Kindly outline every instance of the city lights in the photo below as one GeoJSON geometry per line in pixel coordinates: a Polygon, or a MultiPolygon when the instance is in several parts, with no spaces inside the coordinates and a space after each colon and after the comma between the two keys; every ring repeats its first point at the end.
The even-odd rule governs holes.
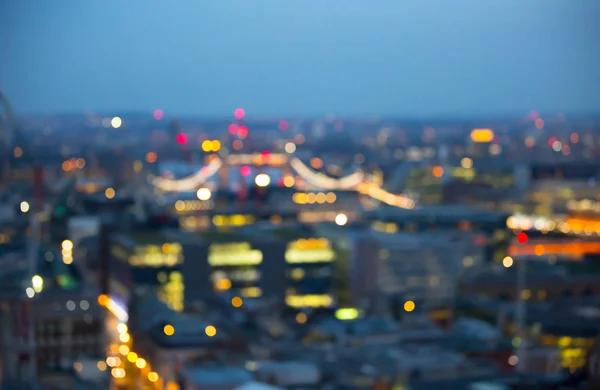
{"type": "Polygon", "coordinates": [[[20,204],[20,208],[21,212],[26,213],[30,210],[30,206],[28,202],[24,201],[23,200],[20,204]]]}
{"type": "Polygon", "coordinates": [[[174,334],[175,330],[173,326],[169,324],[168,324],[164,326],[163,330],[164,334],[168,336],[172,336],[174,334]]]}
{"type": "Polygon", "coordinates": [[[233,297],[231,302],[233,306],[237,308],[241,307],[243,303],[242,298],[235,296],[237,297],[233,297]]]}
{"type": "Polygon", "coordinates": [[[414,302],[410,300],[404,303],[404,309],[406,312],[410,312],[414,311],[414,310],[416,306],[414,302]]]}
{"type": "Polygon", "coordinates": [[[105,191],[105,195],[107,199],[112,199],[114,198],[116,193],[114,189],[112,188],[107,188],[105,191]]]}
{"type": "Polygon", "coordinates": [[[494,133],[491,129],[473,129],[470,135],[471,140],[475,143],[487,143],[491,142],[494,138],[495,134],[494,133]]]}
{"type": "Polygon", "coordinates": [[[269,185],[271,180],[269,176],[266,174],[258,174],[255,178],[255,184],[259,187],[265,187],[269,185]]]}
{"type": "Polygon", "coordinates": [[[211,325],[207,325],[205,329],[205,334],[209,337],[213,337],[216,335],[217,331],[215,327],[211,325]]]}
{"type": "Polygon", "coordinates": [[[211,198],[212,194],[212,192],[207,188],[199,188],[196,194],[198,199],[203,201],[208,200],[211,198]]]}
{"type": "Polygon", "coordinates": [[[337,214],[335,218],[335,223],[339,226],[344,226],[348,221],[348,219],[346,215],[344,214],[337,214]]]}
{"type": "Polygon", "coordinates": [[[32,286],[34,290],[36,293],[40,293],[41,292],[43,288],[44,282],[42,277],[38,275],[34,275],[32,278],[32,286]]]}
{"type": "Polygon", "coordinates": [[[115,129],[120,128],[122,125],[122,119],[119,117],[113,117],[111,120],[111,126],[115,129]]]}
{"type": "Polygon", "coordinates": [[[291,154],[295,152],[296,150],[296,145],[293,143],[290,142],[286,144],[284,148],[287,153],[291,154]]]}

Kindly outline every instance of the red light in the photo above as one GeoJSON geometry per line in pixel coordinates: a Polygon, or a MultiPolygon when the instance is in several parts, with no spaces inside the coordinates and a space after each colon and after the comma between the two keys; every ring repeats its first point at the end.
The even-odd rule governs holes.
{"type": "Polygon", "coordinates": [[[527,242],[528,238],[527,234],[524,232],[522,232],[518,234],[517,239],[519,243],[523,244],[527,242]]]}
{"type": "Polygon", "coordinates": [[[181,133],[177,135],[176,139],[177,143],[181,144],[182,145],[186,143],[187,141],[187,136],[185,134],[181,133]]]}
{"type": "Polygon", "coordinates": [[[238,108],[234,110],[234,115],[236,119],[240,120],[244,118],[245,114],[245,110],[242,108],[238,108]]]}
{"type": "Polygon", "coordinates": [[[164,117],[164,113],[163,110],[159,109],[158,109],[154,111],[153,116],[155,120],[160,120],[164,117]]]}
{"type": "Polygon", "coordinates": [[[240,174],[244,177],[246,177],[250,175],[251,173],[251,168],[248,166],[242,166],[240,169],[240,174]]]}
{"type": "Polygon", "coordinates": [[[289,129],[289,124],[286,120],[282,120],[279,122],[279,126],[278,126],[281,131],[285,131],[289,129]]]}
{"type": "Polygon", "coordinates": [[[241,125],[243,126],[239,126],[238,133],[239,137],[244,138],[248,135],[248,130],[247,126],[241,125]]]}
{"type": "Polygon", "coordinates": [[[264,151],[261,153],[261,157],[264,162],[267,162],[269,160],[270,156],[271,153],[268,151],[264,151]]]}
{"type": "Polygon", "coordinates": [[[552,147],[557,140],[557,138],[553,136],[554,137],[550,137],[548,141],[549,146],[552,147]]]}
{"type": "Polygon", "coordinates": [[[232,135],[235,135],[238,131],[238,125],[234,124],[230,124],[228,128],[228,132],[232,135]]]}
{"type": "Polygon", "coordinates": [[[534,121],[539,118],[539,116],[538,112],[534,111],[531,111],[529,117],[530,115],[531,120],[534,121]]]}

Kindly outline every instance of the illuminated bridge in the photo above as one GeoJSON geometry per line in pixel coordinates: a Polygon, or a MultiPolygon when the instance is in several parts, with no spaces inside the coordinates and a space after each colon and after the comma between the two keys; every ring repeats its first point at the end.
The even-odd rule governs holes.
{"type": "MultiPolygon", "coordinates": [[[[264,153],[260,154],[241,154],[222,157],[215,155],[209,156],[206,165],[199,166],[196,172],[186,177],[178,179],[173,177],[172,172],[164,172],[159,176],[154,176],[149,179],[156,190],[168,193],[177,192],[197,192],[201,198],[200,189],[213,185],[215,176],[220,183],[229,180],[229,175],[234,171],[238,176],[235,182],[264,187],[275,185],[291,188],[295,188],[301,191],[354,191],[391,206],[400,208],[411,209],[415,207],[415,201],[404,194],[395,194],[381,188],[381,181],[359,169],[348,175],[336,178],[314,170],[305,164],[298,158],[291,154],[279,154],[264,153]],[[270,178],[275,176],[273,169],[282,171],[284,175],[274,182],[270,178]],[[232,171],[231,167],[240,167],[232,171]]],[[[306,203],[319,203],[316,194],[313,202],[311,197],[307,197],[306,203]]]]}
{"type": "Polygon", "coordinates": [[[574,259],[580,259],[587,255],[600,255],[600,241],[584,241],[562,240],[539,239],[537,240],[530,240],[524,244],[514,244],[509,247],[509,255],[513,257],[526,256],[545,256],[552,255],[562,257],[568,257],[574,259]]]}
{"type": "Polygon", "coordinates": [[[600,220],[588,218],[581,218],[565,216],[556,216],[552,218],[519,214],[515,214],[507,220],[507,226],[512,229],[516,230],[531,231],[537,231],[543,233],[559,233],[566,236],[576,236],[583,237],[600,236],[600,220]]]}

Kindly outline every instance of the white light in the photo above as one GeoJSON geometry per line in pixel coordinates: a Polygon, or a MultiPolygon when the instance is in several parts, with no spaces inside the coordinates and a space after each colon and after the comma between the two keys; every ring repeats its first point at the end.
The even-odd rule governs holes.
{"type": "Polygon", "coordinates": [[[122,123],[122,119],[119,117],[114,117],[113,119],[112,117],[111,123],[112,127],[116,129],[120,127],[121,127],[122,123]]]}
{"type": "Polygon", "coordinates": [[[265,187],[269,185],[270,181],[270,177],[266,174],[260,174],[255,177],[255,184],[260,187],[265,187]]]}
{"type": "Polygon", "coordinates": [[[508,360],[508,362],[511,366],[515,366],[517,365],[519,360],[517,356],[513,355],[511,355],[508,360]]]}
{"type": "Polygon", "coordinates": [[[37,275],[36,275],[32,277],[32,284],[33,288],[36,293],[40,293],[42,291],[44,282],[41,276],[37,275]]]}
{"type": "Polygon", "coordinates": [[[290,142],[286,144],[284,148],[287,153],[294,153],[296,149],[296,145],[293,143],[290,142]]]}
{"type": "Polygon", "coordinates": [[[20,208],[21,212],[26,213],[30,210],[30,206],[28,202],[24,201],[20,203],[20,208]]]}
{"type": "Polygon", "coordinates": [[[128,329],[127,325],[123,323],[119,323],[117,326],[117,331],[121,334],[125,333],[129,330],[128,329]]]}
{"type": "Polygon", "coordinates": [[[208,200],[211,198],[212,194],[210,189],[206,188],[199,188],[196,194],[198,199],[201,200],[208,200]]]}
{"type": "Polygon", "coordinates": [[[340,226],[342,226],[346,224],[348,220],[347,216],[344,214],[337,214],[335,218],[335,223],[340,226]]]}
{"type": "Polygon", "coordinates": [[[67,300],[66,306],[69,311],[71,311],[75,310],[76,306],[75,302],[71,300],[69,300],[68,302],[67,300]]]}
{"type": "Polygon", "coordinates": [[[33,288],[29,287],[27,288],[26,289],[26,293],[29,298],[33,298],[35,294],[35,292],[33,288]]]}
{"type": "Polygon", "coordinates": [[[72,251],[73,247],[73,242],[69,240],[64,240],[62,243],[62,249],[66,251],[72,251]]]}
{"type": "Polygon", "coordinates": [[[88,310],[90,306],[88,301],[86,300],[82,300],[80,303],[80,308],[83,310],[88,310]]]}
{"type": "Polygon", "coordinates": [[[128,314],[126,309],[113,299],[109,297],[109,300],[106,307],[112,313],[122,322],[126,322],[128,319],[128,314]]]}

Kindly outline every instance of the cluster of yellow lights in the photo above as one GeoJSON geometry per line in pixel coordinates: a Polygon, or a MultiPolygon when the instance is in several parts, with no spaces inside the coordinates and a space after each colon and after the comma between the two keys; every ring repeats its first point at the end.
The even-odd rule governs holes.
{"type": "Polygon", "coordinates": [[[68,240],[64,240],[62,243],[62,259],[65,264],[72,264],[73,260],[73,248],[74,246],[72,241],[68,240]]]}
{"type": "Polygon", "coordinates": [[[184,307],[184,294],[185,286],[183,282],[183,275],[179,272],[175,271],[170,273],[168,278],[165,273],[159,273],[159,280],[162,284],[159,289],[158,294],[158,298],[170,308],[175,311],[183,311],[184,307]]]}
{"type": "Polygon", "coordinates": [[[568,243],[544,244],[528,244],[510,245],[508,252],[510,256],[529,256],[533,255],[537,256],[552,255],[567,256],[579,259],[588,254],[600,254],[600,243],[596,242],[572,242],[568,243]]]}
{"type": "Polygon", "coordinates": [[[219,227],[220,226],[242,226],[254,223],[256,218],[252,215],[248,215],[236,214],[234,215],[215,215],[212,220],[214,225],[219,227]]]}
{"type": "Polygon", "coordinates": [[[312,204],[319,203],[317,204],[331,203],[335,203],[336,199],[336,194],[332,192],[326,193],[306,193],[298,192],[293,195],[292,200],[297,204],[312,204]]]}
{"type": "Polygon", "coordinates": [[[277,167],[285,165],[288,161],[288,156],[281,154],[239,154],[228,156],[226,162],[231,165],[237,166],[238,165],[250,165],[261,166],[266,165],[270,166],[277,167]]]}
{"type": "Polygon", "coordinates": [[[180,244],[176,243],[169,243],[171,244],[166,244],[161,247],[154,245],[149,245],[135,248],[135,253],[128,258],[129,264],[133,266],[158,267],[171,267],[179,264],[182,260],[182,248],[180,244]]]}
{"type": "Polygon", "coordinates": [[[201,146],[203,151],[206,152],[217,152],[221,149],[221,145],[220,141],[216,140],[206,140],[202,142],[201,146]]]}
{"type": "Polygon", "coordinates": [[[452,174],[453,177],[463,179],[469,181],[474,180],[476,173],[474,169],[470,168],[458,167],[453,169],[452,174]]]}
{"type": "Polygon", "coordinates": [[[288,249],[285,254],[285,258],[287,263],[295,264],[300,263],[309,263],[332,262],[335,258],[335,252],[328,248],[324,249],[306,249],[302,250],[296,249],[288,249]]]}
{"type": "Polygon", "coordinates": [[[377,200],[387,204],[391,206],[403,208],[408,209],[413,209],[415,206],[415,201],[403,195],[399,195],[391,193],[383,189],[376,185],[372,184],[365,183],[358,186],[358,191],[362,194],[367,195],[377,200]]]}
{"type": "Polygon", "coordinates": [[[329,295],[324,294],[322,295],[292,295],[286,296],[285,300],[287,305],[291,307],[328,307],[332,306],[334,302],[333,298],[329,295]]]}
{"type": "Polygon", "coordinates": [[[72,158],[74,159],[67,160],[62,163],[62,167],[63,171],[67,172],[76,170],[84,168],[86,163],[84,159],[82,158],[72,158]]]}
{"type": "MultiPolygon", "coordinates": [[[[124,379],[127,375],[127,370],[125,365],[129,363],[138,369],[147,377],[148,381],[153,383],[157,382],[161,379],[157,372],[152,371],[149,363],[130,348],[133,342],[132,338],[128,332],[128,326],[123,322],[128,320],[119,317],[120,322],[116,329],[119,335],[122,345],[114,344],[110,344],[110,351],[111,355],[107,357],[105,362],[98,362],[98,367],[102,372],[111,366],[111,375],[116,379],[124,379]],[[122,357],[116,355],[120,354],[122,357]]],[[[110,310],[110,303],[111,299],[105,295],[99,295],[98,300],[100,305],[110,310]]],[[[165,335],[168,330],[165,326],[165,335]]]]}
{"type": "Polygon", "coordinates": [[[473,129],[471,132],[470,137],[473,142],[478,143],[488,143],[492,141],[493,141],[495,135],[493,131],[490,129],[473,129]]]}
{"type": "Polygon", "coordinates": [[[205,210],[213,210],[214,206],[213,202],[208,200],[177,200],[175,203],[175,210],[180,213],[192,211],[205,210]]]}
{"type": "Polygon", "coordinates": [[[329,262],[333,261],[335,258],[335,252],[330,247],[330,242],[325,238],[311,238],[307,239],[302,239],[289,243],[285,255],[286,262],[291,263],[306,263],[329,262]]]}
{"type": "Polygon", "coordinates": [[[262,294],[262,290],[258,287],[247,287],[240,289],[240,295],[244,297],[251,298],[256,298],[261,296],[262,294]]]}
{"type": "Polygon", "coordinates": [[[572,199],[567,202],[567,206],[568,210],[600,213],[600,202],[593,200],[589,199],[585,199],[579,200],[572,199]]]}
{"type": "Polygon", "coordinates": [[[252,265],[257,265],[261,263],[263,258],[263,253],[259,250],[253,249],[249,243],[232,243],[228,244],[214,244],[209,247],[208,263],[212,266],[229,266],[252,265]]]}
{"type": "Polygon", "coordinates": [[[330,241],[325,238],[309,238],[307,239],[299,239],[288,244],[288,248],[293,249],[324,249],[330,247],[330,241]]]}
{"type": "Polygon", "coordinates": [[[566,220],[556,218],[552,220],[541,216],[531,216],[516,214],[507,219],[507,227],[516,230],[529,230],[534,229],[544,233],[556,230],[566,234],[570,234],[590,236],[594,234],[600,235],[600,221],[592,219],[578,218],[570,218],[566,220]]]}
{"type": "Polygon", "coordinates": [[[376,221],[372,223],[372,228],[377,231],[386,233],[391,234],[395,234],[398,230],[398,225],[395,223],[389,223],[380,221],[376,221]]]}

